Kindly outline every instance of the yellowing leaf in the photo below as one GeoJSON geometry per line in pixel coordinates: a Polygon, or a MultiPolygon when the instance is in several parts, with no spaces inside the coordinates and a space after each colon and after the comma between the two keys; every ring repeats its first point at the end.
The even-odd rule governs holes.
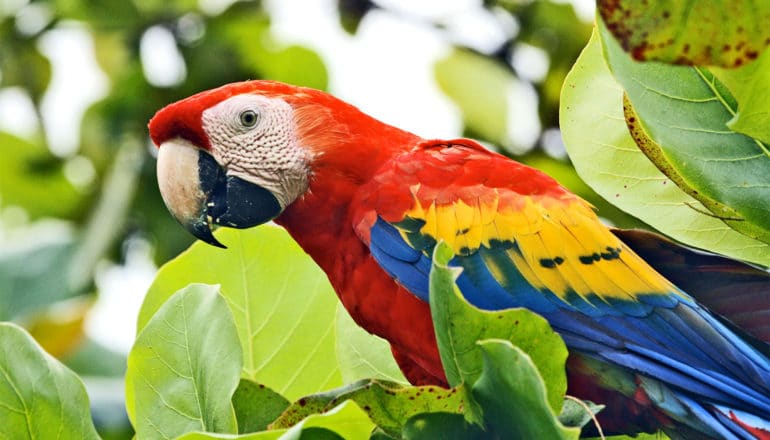
{"type": "Polygon", "coordinates": [[[762,1],[738,0],[597,0],[597,8],[607,26],[626,51],[638,60],[655,60],[670,63],[696,65],[718,65],[728,67],[737,67],[754,60],[770,41],[770,3],[762,1]]]}

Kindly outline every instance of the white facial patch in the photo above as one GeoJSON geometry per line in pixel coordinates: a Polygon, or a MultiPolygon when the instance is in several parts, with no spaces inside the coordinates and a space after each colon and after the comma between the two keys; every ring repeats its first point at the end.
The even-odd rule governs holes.
{"type": "Polygon", "coordinates": [[[284,209],[308,189],[309,159],[307,151],[298,145],[292,106],[281,99],[249,94],[242,94],[230,98],[204,111],[202,117],[202,125],[210,140],[212,154],[219,164],[225,168],[228,175],[236,176],[271,191],[284,209]]]}

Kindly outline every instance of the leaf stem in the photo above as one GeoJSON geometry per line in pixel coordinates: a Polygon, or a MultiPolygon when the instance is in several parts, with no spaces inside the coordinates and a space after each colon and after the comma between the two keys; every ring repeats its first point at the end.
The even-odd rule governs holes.
{"type": "Polygon", "coordinates": [[[571,400],[575,402],[580,406],[590,415],[593,422],[597,429],[599,436],[601,440],[607,440],[604,434],[601,426],[595,414],[585,402],[580,399],[570,395],[565,394],[564,398],[571,400]]]}

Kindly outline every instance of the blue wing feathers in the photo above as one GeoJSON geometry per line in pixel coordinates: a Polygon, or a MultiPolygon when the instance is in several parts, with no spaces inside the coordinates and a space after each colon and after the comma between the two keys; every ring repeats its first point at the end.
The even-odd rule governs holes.
{"type": "Polygon", "coordinates": [[[689,421],[691,424],[695,421],[700,422],[713,431],[717,435],[728,440],[736,439],[747,440],[757,440],[743,429],[740,432],[727,428],[735,424],[727,421],[708,410],[701,404],[686,395],[675,395],[674,397],[685,406],[690,411],[686,420],[679,419],[683,422],[689,421]]]}
{"type": "Polygon", "coordinates": [[[370,231],[371,236],[370,251],[377,262],[388,274],[399,282],[404,287],[424,301],[428,301],[428,289],[430,268],[431,264],[429,259],[421,252],[410,247],[400,236],[394,227],[379,218],[370,231]]]}
{"type": "Polygon", "coordinates": [[[379,248],[389,256],[398,260],[408,263],[414,263],[423,255],[421,251],[413,248],[405,241],[401,237],[397,230],[391,225],[379,218],[370,232],[371,243],[379,248]]]}
{"type": "MultiPolygon", "coordinates": [[[[573,293],[562,299],[546,289],[539,290],[528,283],[509,256],[512,247],[492,244],[468,255],[456,255],[450,264],[464,268],[456,283],[467,300],[479,308],[493,310],[516,307],[526,307],[546,317],[570,348],[590,357],[630,369],[666,387],[658,406],[680,412],[684,408],[715,434],[728,438],[743,438],[748,432],[714,408],[718,405],[752,414],[770,414],[770,361],[755,350],[685,295],[676,294],[664,295],[639,293],[638,301],[608,300],[593,296],[582,297],[573,293]],[[671,401],[673,395],[678,402],[671,401]]],[[[431,264],[429,256],[431,249],[416,248],[405,240],[396,228],[379,218],[371,230],[370,250],[373,256],[383,269],[423,301],[428,301],[428,283],[431,264]]]]}
{"type": "Polygon", "coordinates": [[[526,307],[541,314],[556,309],[555,303],[525,280],[518,271],[510,270],[514,268],[504,250],[490,250],[485,248],[469,256],[456,256],[449,264],[462,267],[463,271],[456,282],[466,299],[477,307],[488,310],[498,310],[513,307],[515,303],[519,303],[518,307],[526,307]],[[505,274],[504,286],[490,272],[487,260],[499,266],[499,272],[505,274]],[[513,297],[511,292],[515,292],[513,297]]]}

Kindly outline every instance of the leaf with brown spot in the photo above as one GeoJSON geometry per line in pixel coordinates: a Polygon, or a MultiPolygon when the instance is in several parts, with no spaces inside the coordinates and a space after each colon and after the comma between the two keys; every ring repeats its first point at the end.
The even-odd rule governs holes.
{"type": "Polygon", "coordinates": [[[714,65],[726,67],[737,67],[748,63],[757,58],[770,42],[770,2],[759,2],[748,0],[675,1],[653,0],[597,0],[597,9],[607,27],[623,48],[638,61],[660,61],[673,64],[692,65],[714,65]]]}
{"type": "Polygon", "coordinates": [[[408,386],[383,380],[367,379],[337,389],[303,398],[293,404],[271,425],[271,429],[279,429],[291,427],[311,414],[323,413],[347,400],[351,400],[364,410],[373,422],[389,435],[399,438],[404,425],[411,417],[421,413],[436,412],[460,414],[464,408],[463,393],[455,389],[446,389],[434,386],[408,386]]]}
{"type": "Polygon", "coordinates": [[[742,234],[770,245],[770,150],[769,146],[758,140],[729,129],[728,124],[737,112],[738,104],[728,89],[709,69],[702,67],[673,66],[656,63],[636,63],[623,51],[600,22],[599,27],[606,58],[614,76],[623,87],[636,114],[632,133],[637,144],[666,176],[705,207],[708,213],[742,234]]]}
{"type": "MultiPolygon", "coordinates": [[[[618,207],[678,241],[735,258],[764,265],[770,265],[770,245],[753,239],[732,229],[714,216],[697,200],[687,194],[669,180],[640,150],[630,135],[623,113],[622,103],[623,89],[613,76],[602,54],[601,43],[597,31],[568,76],[562,92],[560,126],[568,153],[580,176],[598,193],[618,207]]],[[[672,115],[674,111],[668,106],[661,116],[672,115]]],[[[635,101],[635,110],[639,110],[635,101]]]]}

